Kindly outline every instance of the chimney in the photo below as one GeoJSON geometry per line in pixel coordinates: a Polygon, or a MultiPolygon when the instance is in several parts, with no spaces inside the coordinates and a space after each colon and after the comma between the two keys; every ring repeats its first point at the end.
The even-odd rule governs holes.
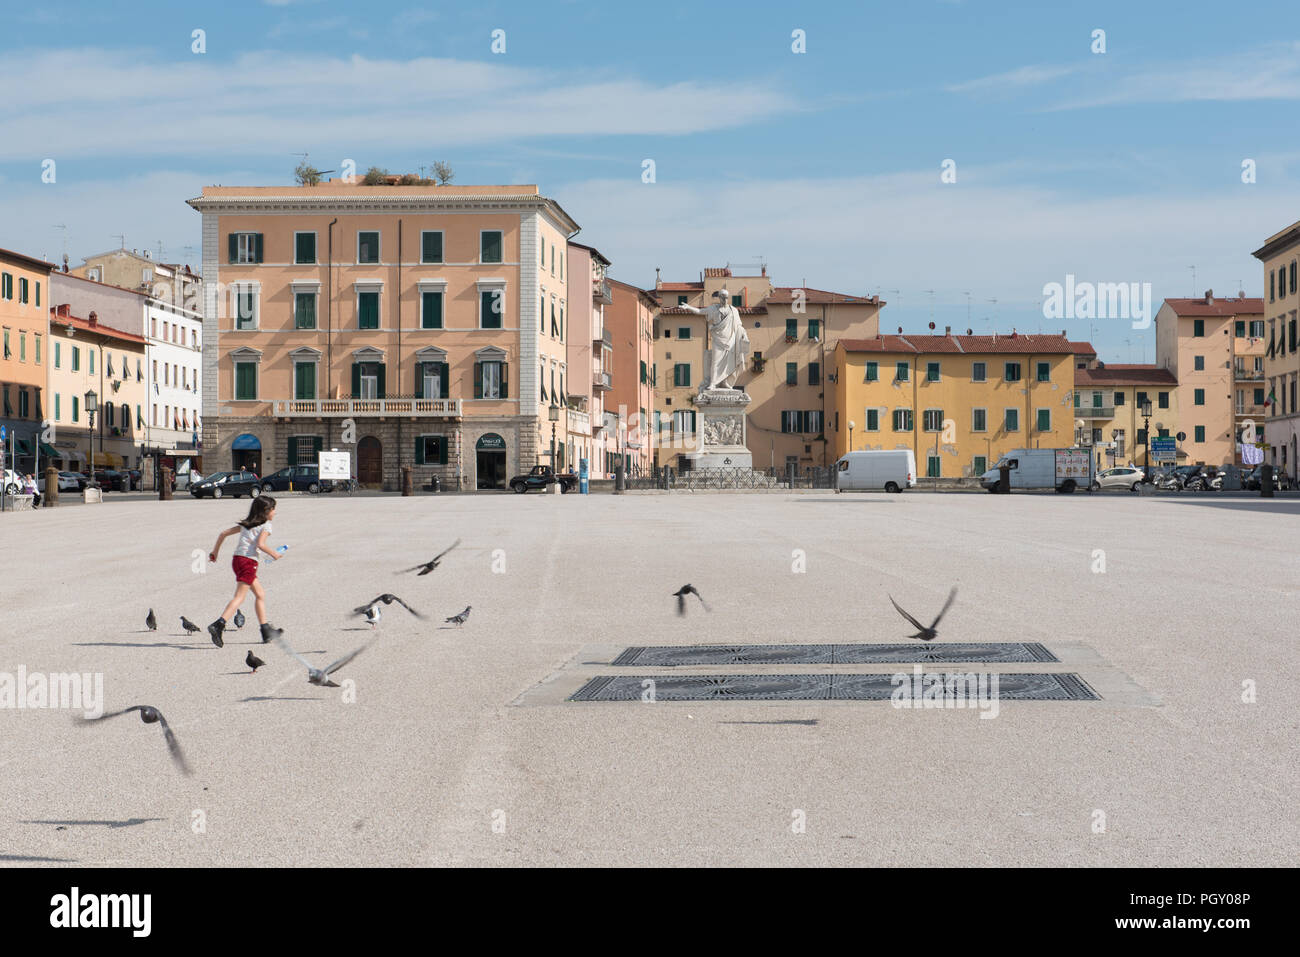
{"type": "Polygon", "coordinates": [[[89,314],[87,318],[89,323],[92,327],[96,327],[98,318],[96,312],[92,310],[89,314]]]}
{"type": "Polygon", "coordinates": [[[761,275],[762,277],[766,277],[766,265],[762,263],[761,268],[761,275]]]}
{"type": "Polygon", "coordinates": [[[945,326],[945,335],[950,336],[951,336],[951,326],[945,326]]]}
{"type": "Polygon", "coordinates": [[[56,309],[56,315],[60,317],[66,317],[70,316],[70,304],[65,303],[63,304],[59,304],[56,309]]]}
{"type": "Polygon", "coordinates": [[[66,274],[69,272],[69,257],[65,252],[62,259],[62,272],[66,274]]]}
{"type": "Polygon", "coordinates": [[[1063,329],[1061,334],[1063,338],[1067,338],[1068,340],[1068,334],[1066,329],[1063,329]]]}
{"type": "Polygon", "coordinates": [[[1214,305],[1214,298],[1212,289],[1207,289],[1205,295],[1205,300],[1208,305],[1214,305]]]}

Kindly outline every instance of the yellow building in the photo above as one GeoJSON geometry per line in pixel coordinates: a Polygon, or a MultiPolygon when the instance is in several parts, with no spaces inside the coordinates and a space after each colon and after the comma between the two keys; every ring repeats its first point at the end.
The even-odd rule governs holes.
{"type": "MultiPolygon", "coordinates": [[[[1300,335],[1297,330],[1300,308],[1300,285],[1297,274],[1300,263],[1300,222],[1296,222],[1269,237],[1263,246],[1251,253],[1262,263],[1267,297],[1265,323],[1265,361],[1257,382],[1251,382],[1250,397],[1257,397],[1256,385],[1265,396],[1267,436],[1263,444],[1266,462],[1292,476],[1296,476],[1300,445],[1300,397],[1297,393],[1300,382],[1300,335]]],[[[1248,368],[1253,371],[1256,367],[1253,361],[1248,368]]]]}
{"type": "MultiPolygon", "coordinates": [[[[1142,403],[1150,400],[1152,413],[1149,423],[1151,436],[1178,436],[1178,379],[1168,370],[1155,365],[1090,363],[1074,372],[1075,391],[1074,410],[1076,445],[1093,448],[1095,469],[1099,470],[1132,463],[1139,466],[1148,464],[1146,457],[1148,420],[1141,415],[1142,403]]],[[[1179,465],[1189,458],[1179,442],[1177,456],[1179,465]]]]}
{"type": "Polygon", "coordinates": [[[852,449],[912,449],[920,476],[951,478],[978,476],[994,464],[1001,453],[1016,448],[1063,448],[1074,444],[1074,350],[1064,336],[1012,334],[1008,336],[931,335],[884,335],[869,339],[841,340],[836,347],[831,375],[832,412],[826,427],[835,458],[852,449]]]}

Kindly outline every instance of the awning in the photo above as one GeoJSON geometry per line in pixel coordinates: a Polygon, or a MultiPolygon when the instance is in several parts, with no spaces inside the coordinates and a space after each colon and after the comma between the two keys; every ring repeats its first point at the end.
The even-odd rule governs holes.
{"type": "Polygon", "coordinates": [[[261,444],[259,439],[254,435],[247,433],[243,433],[235,438],[231,445],[232,450],[261,450],[261,444]]]}
{"type": "Polygon", "coordinates": [[[32,447],[29,440],[20,437],[15,440],[15,448],[19,456],[31,456],[32,452],[32,447]]]}
{"type": "Polygon", "coordinates": [[[63,453],[44,442],[40,442],[40,452],[43,457],[50,458],[59,458],[63,456],[63,453]]]}

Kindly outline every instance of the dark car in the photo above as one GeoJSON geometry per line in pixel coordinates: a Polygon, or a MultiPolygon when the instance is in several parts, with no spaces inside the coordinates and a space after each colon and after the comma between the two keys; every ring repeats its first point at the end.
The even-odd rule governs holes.
{"type": "MultiPolygon", "coordinates": [[[[125,491],[127,487],[127,478],[125,474],[113,469],[97,469],[94,473],[94,481],[103,491],[125,491]]],[[[83,473],[88,480],[88,473],[83,473]]]]}
{"type": "Polygon", "coordinates": [[[557,476],[549,465],[537,465],[532,468],[529,473],[512,478],[509,487],[517,493],[522,494],[532,489],[544,489],[554,483],[559,483],[562,493],[567,493],[577,488],[578,484],[578,476],[571,474],[563,473],[557,476]]]}
{"type": "Polygon", "coordinates": [[[130,490],[138,490],[142,488],[142,473],[137,469],[128,469],[125,473],[129,478],[130,490]]]}
{"type": "Polygon", "coordinates": [[[261,483],[263,492],[287,491],[291,488],[296,491],[306,491],[314,494],[322,491],[327,483],[322,481],[319,476],[319,467],[316,463],[287,467],[262,478],[261,483]]]}
{"type": "Polygon", "coordinates": [[[195,498],[206,497],[220,498],[227,497],[237,498],[246,495],[251,498],[259,495],[261,491],[260,479],[254,472],[226,471],[213,473],[190,487],[190,494],[195,498]]]}

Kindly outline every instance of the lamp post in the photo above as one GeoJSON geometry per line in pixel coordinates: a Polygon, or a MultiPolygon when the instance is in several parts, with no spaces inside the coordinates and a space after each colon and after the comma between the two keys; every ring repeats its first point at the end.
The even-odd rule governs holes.
{"type": "Polygon", "coordinates": [[[94,438],[95,416],[98,409],[97,394],[93,389],[87,391],[84,396],[85,408],[88,416],[89,440],[89,449],[90,457],[89,466],[90,480],[88,484],[97,487],[97,483],[95,479],[94,450],[94,438]]]}
{"type": "Polygon", "coordinates": [[[848,451],[853,451],[853,432],[855,428],[855,423],[852,419],[848,421],[849,438],[850,438],[848,451]]]}
{"type": "Polygon", "coordinates": [[[553,398],[548,410],[548,417],[552,427],[551,445],[550,454],[550,462],[554,472],[556,469],[556,425],[559,419],[560,408],[553,398]]]}
{"type": "Polygon", "coordinates": [[[1150,420],[1152,413],[1152,404],[1150,399],[1144,399],[1141,405],[1140,413],[1144,418],[1144,432],[1146,441],[1144,466],[1150,467],[1150,420]]]}

